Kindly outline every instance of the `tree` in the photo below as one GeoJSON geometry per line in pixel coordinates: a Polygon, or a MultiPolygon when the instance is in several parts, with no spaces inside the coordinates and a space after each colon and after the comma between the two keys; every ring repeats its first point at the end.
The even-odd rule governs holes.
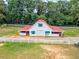
{"type": "Polygon", "coordinates": [[[71,8],[71,14],[74,18],[74,23],[77,25],[75,26],[79,25],[79,0],[71,0],[72,7],[71,8]]]}
{"type": "Polygon", "coordinates": [[[8,23],[24,23],[22,22],[25,14],[24,10],[24,6],[23,5],[24,1],[20,0],[8,0],[8,8],[7,15],[8,19],[7,17],[8,21],[8,23]]]}
{"type": "Polygon", "coordinates": [[[41,15],[46,13],[47,5],[47,3],[42,1],[43,0],[36,0],[36,5],[37,15],[41,15]]]}
{"type": "Polygon", "coordinates": [[[4,12],[4,4],[3,0],[0,0],[0,23],[3,23],[5,17],[4,12]]]}
{"type": "Polygon", "coordinates": [[[78,22],[79,24],[79,16],[78,18],[79,14],[79,3],[78,5],[79,1],[77,0],[71,0],[70,2],[66,0],[58,0],[58,2],[56,2],[50,1],[46,2],[42,0],[7,0],[8,2],[8,4],[5,9],[6,19],[8,23],[24,24],[31,24],[35,23],[37,19],[45,19],[49,24],[54,25],[72,25],[74,22],[75,25],[79,25],[78,22]]]}
{"type": "Polygon", "coordinates": [[[46,15],[48,19],[48,23],[53,24],[55,24],[57,19],[57,14],[59,11],[57,9],[57,3],[52,2],[48,2],[47,5],[47,11],[46,15]]]}
{"type": "Polygon", "coordinates": [[[47,19],[45,15],[39,15],[41,16],[38,15],[37,19],[42,19],[46,20],[47,19]]]}
{"type": "Polygon", "coordinates": [[[9,21],[7,22],[10,23],[8,22],[12,23],[10,22],[15,23],[19,23],[24,24],[25,23],[29,23],[29,20],[30,22],[33,17],[32,16],[33,12],[34,14],[35,5],[34,1],[30,0],[8,0],[8,4],[9,2],[8,7],[8,13],[7,11],[9,21]],[[18,20],[17,21],[17,19],[18,19],[18,20]]]}

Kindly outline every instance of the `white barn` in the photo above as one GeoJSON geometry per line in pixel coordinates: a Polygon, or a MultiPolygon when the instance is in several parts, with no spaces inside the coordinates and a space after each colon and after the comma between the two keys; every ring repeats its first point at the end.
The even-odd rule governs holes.
{"type": "Polygon", "coordinates": [[[27,25],[23,27],[19,30],[19,35],[23,35],[26,36],[24,35],[29,36],[62,36],[64,32],[63,30],[56,26],[52,26],[46,23],[47,22],[41,19],[39,20],[34,24],[32,25],[27,25]]]}

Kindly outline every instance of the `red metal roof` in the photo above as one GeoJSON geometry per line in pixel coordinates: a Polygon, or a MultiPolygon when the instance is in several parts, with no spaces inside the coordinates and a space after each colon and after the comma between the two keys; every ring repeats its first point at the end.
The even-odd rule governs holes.
{"type": "Polygon", "coordinates": [[[62,32],[63,31],[60,27],[56,26],[53,26],[49,25],[52,30],[54,30],[58,32],[62,32]]]}
{"type": "Polygon", "coordinates": [[[44,22],[46,21],[42,19],[38,19],[40,20],[37,20],[37,22],[44,22]]]}
{"type": "MultiPolygon", "coordinates": [[[[60,27],[56,26],[53,26],[46,23],[45,20],[44,20],[41,19],[36,22],[45,22],[50,28],[51,29],[57,32],[63,32],[63,31],[60,27]]],[[[20,29],[22,31],[27,31],[34,25],[27,25],[25,26],[20,29]]]]}
{"type": "Polygon", "coordinates": [[[27,25],[23,27],[19,30],[23,31],[26,31],[30,29],[32,25],[27,25]]]}

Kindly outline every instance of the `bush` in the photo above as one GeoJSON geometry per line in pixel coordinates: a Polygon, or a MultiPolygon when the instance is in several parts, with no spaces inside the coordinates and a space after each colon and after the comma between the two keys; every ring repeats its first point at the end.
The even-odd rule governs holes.
{"type": "Polygon", "coordinates": [[[0,26],[3,28],[7,26],[7,25],[8,24],[4,24],[0,26]]]}

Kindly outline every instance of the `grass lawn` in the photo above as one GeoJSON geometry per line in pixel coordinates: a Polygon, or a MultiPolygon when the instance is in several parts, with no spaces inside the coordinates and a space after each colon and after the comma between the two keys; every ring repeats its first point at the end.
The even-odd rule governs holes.
{"type": "Polygon", "coordinates": [[[66,28],[64,29],[65,33],[64,31],[64,36],[73,36],[71,37],[75,36],[73,37],[79,36],[79,28],[66,28]]]}
{"type": "Polygon", "coordinates": [[[9,35],[18,34],[19,27],[14,27],[9,26],[2,28],[0,26],[0,38],[2,36],[9,35]]]}
{"type": "MultiPolygon", "coordinates": [[[[46,52],[47,53],[47,51],[45,49],[42,48],[42,49],[40,45],[48,45],[48,44],[38,44],[38,43],[24,43],[24,42],[13,42],[13,43],[7,42],[7,43],[4,43],[4,45],[3,46],[0,46],[0,59],[44,59],[44,58],[42,58],[46,52]],[[41,56],[42,56],[42,57],[41,56]]],[[[64,47],[64,49],[69,49],[65,52],[69,57],[72,57],[70,59],[79,59],[79,48],[78,47],[74,47],[69,45],[59,45],[60,47],[64,47]]],[[[52,58],[52,55],[51,55],[52,58]]],[[[49,45],[50,46],[50,45],[49,45]]],[[[54,46],[54,45],[53,45],[54,46]]],[[[46,58],[47,59],[47,58],[46,58]]]]}
{"type": "Polygon", "coordinates": [[[16,42],[18,43],[4,43],[5,45],[4,46],[0,46],[0,59],[42,59],[41,56],[43,55],[44,51],[39,45],[40,44],[34,43],[22,43],[16,42]]]}

